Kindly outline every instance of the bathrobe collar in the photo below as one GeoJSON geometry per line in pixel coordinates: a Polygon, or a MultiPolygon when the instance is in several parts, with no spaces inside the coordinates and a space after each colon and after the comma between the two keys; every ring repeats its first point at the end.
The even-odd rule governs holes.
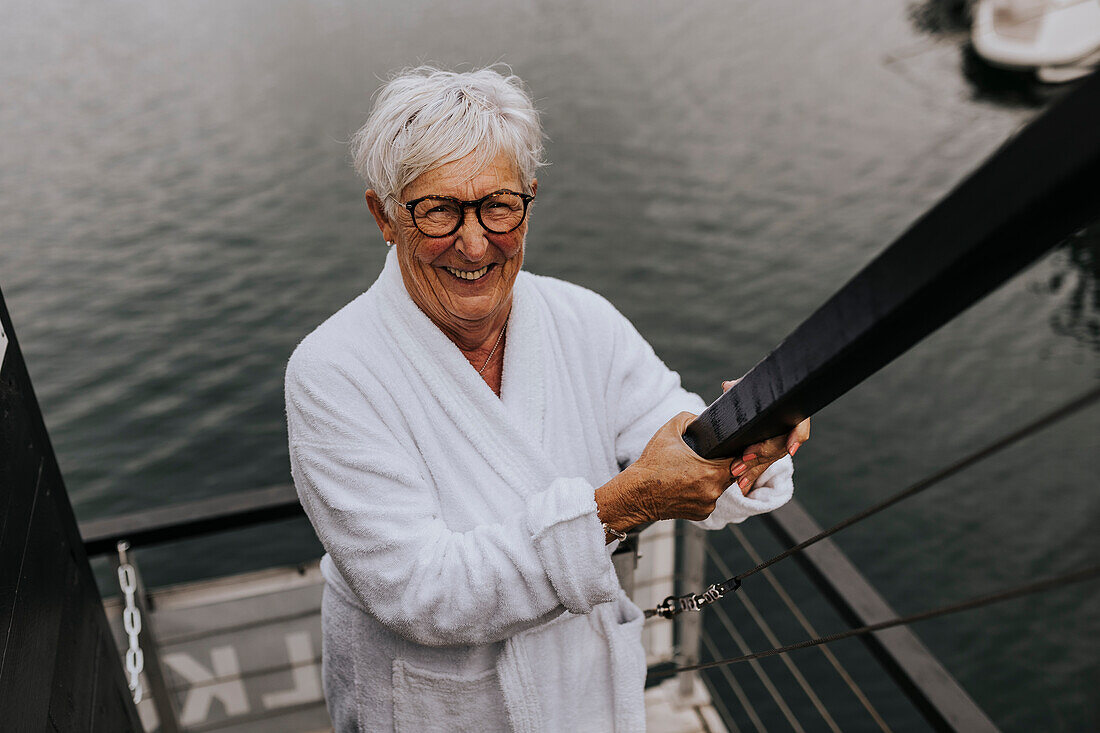
{"type": "Polygon", "coordinates": [[[454,343],[413,302],[404,285],[395,251],[391,248],[378,282],[383,300],[379,318],[409,365],[420,377],[425,387],[464,435],[501,477],[523,497],[540,491],[556,474],[543,448],[545,394],[542,328],[536,293],[529,285],[527,272],[520,272],[513,289],[513,300],[505,339],[501,394],[499,399],[454,343]]]}

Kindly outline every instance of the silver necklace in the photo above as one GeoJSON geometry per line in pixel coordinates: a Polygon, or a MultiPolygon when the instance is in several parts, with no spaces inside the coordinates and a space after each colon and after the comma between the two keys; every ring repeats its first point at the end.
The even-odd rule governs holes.
{"type": "Polygon", "coordinates": [[[485,371],[500,344],[503,338],[507,325],[506,323],[502,328],[502,329],[494,346],[482,367],[478,372],[479,377],[485,371]]]}

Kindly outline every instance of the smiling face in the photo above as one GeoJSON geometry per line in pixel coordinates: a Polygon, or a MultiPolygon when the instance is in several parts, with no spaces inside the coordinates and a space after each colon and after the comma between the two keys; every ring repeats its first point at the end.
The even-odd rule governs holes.
{"type": "MultiPolygon", "coordinates": [[[[494,337],[506,321],[511,305],[512,288],[522,265],[527,220],[512,232],[501,234],[490,233],[482,227],[472,207],[467,207],[463,223],[455,233],[441,238],[427,237],[416,228],[409,212],[402,205],[393,219],[386,219],[376,194],[368,190],[367,199],[386,239],[394,242],[405,287],[418,307],[460,346],[473,349],[490,337],[494,337]]],[[[524,191],[519,175],[510,158],[502,154],[478,171],[474,153],[438,167],[419,176],[401,191],[399,199],[403,202],[430,195],[450,196],[463,200],[475,200],[501,189],[524,191]]],[[[532,181],[532,194],[538,184],[532,181]]]]}

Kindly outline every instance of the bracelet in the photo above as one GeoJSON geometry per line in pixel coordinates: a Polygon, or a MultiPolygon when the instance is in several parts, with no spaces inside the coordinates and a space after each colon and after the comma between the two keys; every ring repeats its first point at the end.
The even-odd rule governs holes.
{"type": "Polygon", "coordinates": [[[625,541],[628,537],[627,533],[616,530],[612,528],[605,522],[601,523],[605,534],[610,534],[615,539],[621,541],[625,541]]]}

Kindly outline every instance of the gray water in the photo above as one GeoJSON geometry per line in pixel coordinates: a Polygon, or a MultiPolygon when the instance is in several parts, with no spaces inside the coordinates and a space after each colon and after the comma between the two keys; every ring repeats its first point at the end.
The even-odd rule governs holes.
{"type": "MultiPolygon", "coordinates": [[[[550,140],[528,241],[528,269],[581,283],[603,293],[628,315],[690,388],[714,398],[722,379],[742,375],[898,233],[1039,110],[1046,94],[976,68],[945,2],[911,5],[901,0],[536,3],[531,2],[391,3],[316,2],[62,3],[53,0],[9,6],[0,37],[0,278],[77,514],[88,519],[289,482],[282,397],[284,361],[305,333],[373,282],[385,252],[343,144],[364,119],[380,78],[395,68],[427,61],[472,66],[504,60],[533,88],[550,140]]],[[[823,525],[832,522],[1092,386],[1098,373],[1095,239],[1081,239],[1043,259],[814,418],[813,439],[798,455],[798,497],[823,525]]],[[[842,533],[836,540],[899,612],[910,612],[1082,565],[1098,556],[1097,410],[1066,422],[923,496],[842,533]]],[[[1095,586],[1081,586],[919,625],[914,629],[996,722],[1009,730],[1079,730],[1097,727],[1099,601],[1095,586]]],[[[317,556],[318,546],[304,521],[144,553],[142,566],[153,585],[317,556]]],[[[898,729],[921,728],[901,703],[885,702],[898,729]]]]}

